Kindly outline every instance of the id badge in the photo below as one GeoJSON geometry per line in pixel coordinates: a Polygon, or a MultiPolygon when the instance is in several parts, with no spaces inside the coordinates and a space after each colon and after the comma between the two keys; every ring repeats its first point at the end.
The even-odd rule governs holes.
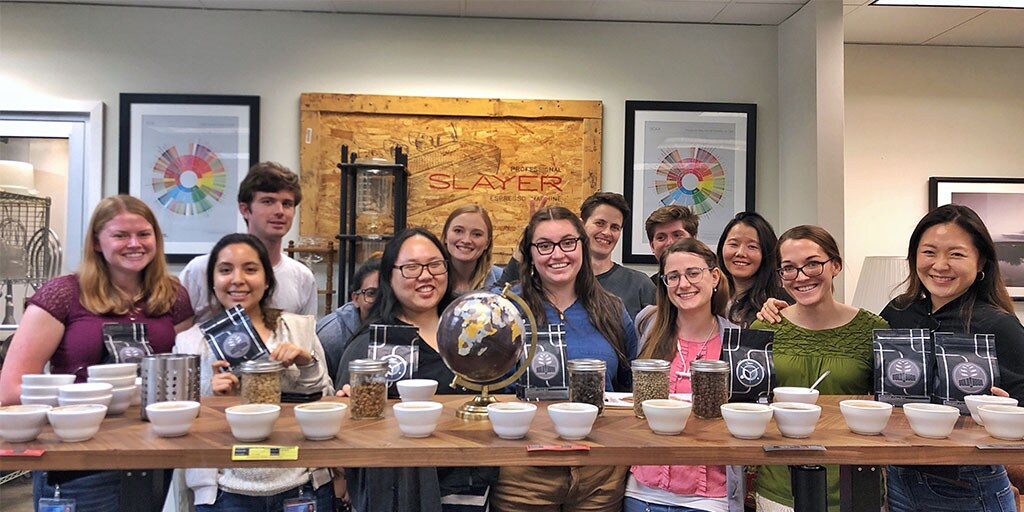
{"type": "Polygon", "coordinates": [[[38,503],[38,512],[76,512],[76,503],[74,499],[62,498],[41,498],[38,503]]]}
{"type": "Polygon", "coordinates": [[[316,512],[316,502],[314,498],[301,497],[284,500],[283,505],[283,512],[316,512]]]}

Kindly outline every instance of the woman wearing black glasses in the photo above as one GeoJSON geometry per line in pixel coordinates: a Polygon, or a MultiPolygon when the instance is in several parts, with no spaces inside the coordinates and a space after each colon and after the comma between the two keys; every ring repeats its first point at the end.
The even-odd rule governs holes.
{"type": "MultiPolygon", "coordinates": [[[[437,335],[440,313],[453,300],[448,271],[450,264],[449,256],[440,241],[430,232],[422,228],[410,228],[399,233],[386,245],[381,261],[377,294],[367,324],[406,325],[416,327],[418,334],[413,343],[418,353],[418,362],[409,378],[432,378],[439,383],[437,393],[442,394],[459,392],[449,386],[454,377],[438,353],[437,335]]],[[[354,510],[381,512],[439,512],[445,510],[485,510],[486,492],[490,484],[497,476],[497,468],[481,467],[477,468],[375,468],[347,470],[348,488],[354,510]]],[[[351,360],[368,358],[371,338],[370,330],[365,325],[349,345],[339,365],[339,395],[347,396],[349,377],[348,364],[351,360]]]]}
{"type": "MultiPolygon", "coordinates": [[[[602,360],[607,364],[605,390],[626,391],[630,389],[629,361],[636,356],[637,339],[634,326],[621,301],[603,289],[593,275],[587,235],[582,222],[575,214],[563,207],[547,207],[539,210],[531,218],[520,244],[520,251],[523,256],[521,275],[522,296],[533,312],[539,324],[564,324],[566,350],[568,359],[589,358],[602,360]]],[[[546,510],[621,511],[627,467],[584,466],[586,467],[503,467],[499,481],[492,493],[492,511],[546,510]]]]}
{"type": "MultiPolygon", "coordinates": [[[[832,373],[817,388],[822,394],[863,395],[872,393],[871,379],[873,366],[872,345],[872,330],[886,328],[888,323],[873,313],[840,303],[833,296],[833,279],[842,271],[842,261],[835,239],[824,229],[817,226],[804,225],[791,228],[780,237],[778,247],[779,274],[785,289],[796,303],[781,310],[781,322],[771,324],[758,320],[750,326],[754,329],[775,330],[773,355],[778,386],[810,386],[826,369],[832,373]]],[[[758,469],[756,484],[758,510],[782,510],[793,505],[788,466],[763,466],[758,469]]],[[[828,500],[830,510],[838,510],[838,467],[828,467],[827,472],[829,491],[828,500]]]]}

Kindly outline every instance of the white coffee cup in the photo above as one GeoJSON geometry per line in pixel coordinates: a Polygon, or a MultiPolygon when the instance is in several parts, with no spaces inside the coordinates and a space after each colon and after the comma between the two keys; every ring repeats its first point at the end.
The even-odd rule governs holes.
{"type": "Polygon", "coordinates": [[[957,408],[945,405],[926,403],[910,403],[903,406],[903,411],[909,422],[913,432],[920,437],[936,439],[943,439],[949,436],[952,432],[956,423],[960,416],[960,412],[957,408]]]}
{"type": "Polygon", "coordinates": [[[408,379],[396,381],[396,385],[402,402],[423,401],[430,401],[436,392],[438,381],[431,379],[408,379]]]}
{"type": "Polygon", "coordinates": [[[805,387],[777,387],[773,389],[773,402],[796,402],[801,403],[816,404],[819,394],[818,390],[805,387]]]}
{"type": "Polygon", "coordinates": [[[984,418],[984,426],[989,435],[998,439],[1016,441],[1024,439],[1024,407],[1005,405],[985,404],[978,407],[979,414],[984,418]]]}
{"type": "Polygon", "coordinates": [[[869,400],[844,400],[840,402],[840,410],[850,430],[856,434],[865,435],[878,435],[884,430],[891,415],[893,408],[892,404],[869,400]]]}
{"type": "Polygon", "coordinates": [[[495,434],[502,439],[520,439],[526,436],[537,410],[537,406],[531,403],[519,402],[500,402],[487,405],[488,416],[495,434]]]}
{"type": "Polygon", "coordinates": [[[155,434],[161,437],[178,437],[187,434],[199,412],[200,408],[199,402],[193,401],[165,401],[149,404],[146,408],[147,417],[155,434]]]}
{"type": "Polygon", "coordinates": [[[34,440],[47,422],[47,413],[52,407],[48,405],[13,405],[0,408],[0,437],[10,443],[20,443],[34,440]]]}
{"type": "Polygon", "coordinates": [[[720,406],[721,412],[730,434],[739,439],[758,439],[763,436],[773,415],[773,409],[767,405],[751,403],[727,403],[720,406]]]}
{"type": "Polygon", "coordinates": [[[65,442],[81,442],[92,438],[99,430],[107,411],[107,406],[98,404],[85,404],[83,405],[72,405],[56,407],[47,411],[47,418],[58,438],[65,442]]]}
{"type": "Polygon", "coordinates": [[[780,432],[784,437],[793,438],[805,438],[810,436],[814,431],[821,412],[821,407],[815,404],[796,402],[776,402],[771,405],[775,422],[780,432]]]}
{"type": "Polygon", "coordinates": [[[411,401],[398,403],[393,406],[393,411],[403,435],[407,437],[418,438],[428,437],[435,430],[443,409],[443,404],[430,401],[411,401]]]}
{"type": "Polygon", "coordinates": [[[245,404],[226,408],[225,412],[232,434],[238,440],[244,442],[254,442],[263,440],[269,437],[273,430],[274,425],[280,414],[280,406],[275,404],[245,404]]]}
{"type": "Polygon", "coordinates": [[[550,405],[546,408],[559,436],[566,440],[581,440],[587,437],[591,431],[598,414],[598,409],[595,405],[586,403],[564,402],[550,405]]]}
{"type": "Polygon", "coordinates": [[[324,440],[333,439],[339,433],[347,405],[339,402],[320,401],[295,405],[294,413],[303,434],[308,440],[324,440]]]}
{"type": "Polygon", "coordinates": [[[1011,397],[1005,397],[983,394],[981,395],[969,395],[965,396],[965,402],[969,410],[974,421],[979,425],[984,426],[984,419],[979,415],[978,410],[979,406],[991,404],[996,405],[1001,405],[1018,406],[1018,400],[1011,397]]]}
{"type": "Polygon", "coordinates": [[[642,402],[643,411],[649,426],[655,434],[664,435],[677,435],[683,431],[691,412],[692,403],[671,399],[653,399],[642,402]]]}

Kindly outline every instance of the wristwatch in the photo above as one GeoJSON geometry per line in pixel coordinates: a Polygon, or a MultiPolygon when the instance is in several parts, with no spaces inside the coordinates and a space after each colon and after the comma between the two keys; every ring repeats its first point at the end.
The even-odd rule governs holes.
{"type": "Polygon", "coordinates": [[[319,363],[319,360],[317,356],[315,351],[311,350],[310,353],[310,360],[308,363],[301,365],[297,365],[301,368],[308,368],[313,366],[319,363]]]}

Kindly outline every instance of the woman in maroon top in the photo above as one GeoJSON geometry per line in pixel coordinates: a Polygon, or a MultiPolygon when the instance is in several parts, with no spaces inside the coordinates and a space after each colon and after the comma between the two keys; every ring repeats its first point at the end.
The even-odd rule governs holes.
{"type": "MultiPolygon", "coordinates": [[[[186,291],[167,271],[163,250],[163,235],[151,210],[140,200],[131,196],[119,195],[103,199],[92,214],[80,267],[76,273],[59,277],[48,282],[30,299],[0,373],[0,400],[4,405],[20,403],[21,375],[42,373],[47,361],[51,364],[51,373],[74,373],[79,381],[85,382],[88,366],[100,363],[104,352],[102,333],[103,323],[145,323],[148,338],[155,352],[171,352],[176,334],[192,326],[193,311],[186,291]]],[[[78,499],[78,510],[117,510],[118,490],[116,472],[99,472],[61,484],[62,496],[78,499]],[[78,487],[83,493],[73,493],[78,487]]]]}

